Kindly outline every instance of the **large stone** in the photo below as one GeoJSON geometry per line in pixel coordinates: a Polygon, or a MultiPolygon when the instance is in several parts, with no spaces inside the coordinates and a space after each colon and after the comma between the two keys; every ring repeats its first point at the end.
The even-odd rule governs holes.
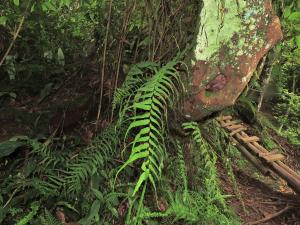
{"type": "Polygon", "coordinates": [[[227,106],[233,105],[250,80],[260,60],[282,37],[282,33],[279,18],[275,15],[271,4],[271,0],[204,0],[204,4],[201,13],[199,31],[197,39],[197,44],[194,50],[194,59],[192,63],[192,76],[190,82],[191,89],[184,108],[186,118],[196,120],[200,119],[227,106]]]}

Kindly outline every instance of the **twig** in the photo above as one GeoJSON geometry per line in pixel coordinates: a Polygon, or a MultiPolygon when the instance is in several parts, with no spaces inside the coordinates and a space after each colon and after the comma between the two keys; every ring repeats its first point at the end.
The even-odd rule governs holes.
{"type": "Polygon", "coordinates": [[[292,208],[294,208],[290,206],[288,204],[285,208],[275,213],[271,214],[260,220],[259,220],[252,222],[246,224],[248,225],[254,225],[264,223],[277,217],[281,215],[286,212],[292,208]]]}
{"type": "MultiPolygon", "coordinates": [[[[262,106],[265,96],[267,89],[272,78],[272,74],[274,63],[275,65],[274,59],[270,64],[270,66],[267,71],[266,74],[267,77],[264,80],[263,78],[263,83],[262,92],[261,92],[258,100],[257,111],[258,112],[259,112],[262,106]]],[[[263,69],[261,69],[260,74],[262,70],[263,69]]]]}
{"type": "MultiPolygon", "coordinates": [[[[118,58],[116,74],[113,85],[113,92],[114,94],[116,90],[118,85],[119,75],[120,68],[122,57],[123,43],[126,36],[128,24],[130,17],[135,8],[136,4],[136,0],[135,0],[132,6],[129,6],[128,10],[125,14],[123,22],[122,30],[122,34],[121,38],[119,42],[118,49],[118,58]]],[[[113,119],[113,115],[114,113],[112,109],[110,117],[110,121],[111,123],[113,119]]]]}
{"type": "Polygon", "coordinates": [[[107,45],[108,39],[108,35],[110,27],[111,21],[112,1],[113,0],[110,0],[109,5],[109,11],[108,20],[106,28],[105,40],[104,44],[103,55],[102,69],[101,74],[100,94],[99,104],[98,109],[96,123],[96,132],[98,129],[98,125],[101,111],[102,105],[103,96],[104,80],[105,69],[106,57],[107,45]]]}
{"type": "Polygon", "coordinates": [[[8,205],[11,201],[16,193],[17,193],[18,189],[19,188],[16,188],[11,195],[8,200],[2,208],[4,209],[7,205],[8,207],[8,205]]]}
{"type": "Polygon", "coordinates": [[[4,55],[0,62],[0,68],[4,62],[6,58],[9,54],[12,49],[17,38],[18,37],[22,27],[25,19],[25,15],[23,15],[20,22],[18,27],[14,35],[13,39],[10,44],[10,45],[4,55]]]}

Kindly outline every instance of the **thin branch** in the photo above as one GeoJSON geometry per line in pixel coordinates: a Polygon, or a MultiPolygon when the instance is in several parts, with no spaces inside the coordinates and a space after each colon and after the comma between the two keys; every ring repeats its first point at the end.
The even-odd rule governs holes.
{"type": "MultiPolygon", "coordinates": [[[[128,24],[130,17],[135,8],[136,4],[136,0],[135,0],[132,6],[129,6],[128,10],[125,14],[123,22],[122,30],[122,34],[121,38],[119,42],[118,49],[118,60],[115,79],[114,80],[113,89],[113,93],[116,91],[118,84],[120,67],[122,58],[122,53],[124,42],[126,36],[128,24]]],[[[114,111],[111,111],[110,120],[112,123],[114,111]]]]}
{"type": "Polygon", "coordinates": [[[248,225],[254,225],[264,223],[277,217],[281,215],[286,212],[292,208],[294,207],[287,205],[285,208],[275,213],[271,214],[260,220],[259,220],[252,222],[246,224],[248,225]]]}
{"type": "Polygon", "coordinates": [[[98,125],[101,111],[102,107],[103,96],[104,80],[105,71],[106,55],[107,47],[108,37],[111,21],[112,2],[112,0],[110,0],[109,5],[109,11],[108,20],[106,28],[105,40],[104,44],[103,55],[102,69],[101,74],[100,94],[99,104],[98,109],[96,123],[96,132],[98,129],[98,125]]]}
{"type": "Polygon", "coordinates": [[[24,13],[21,19],[18,27],[14,34],[13,39],[10,44],[10,45],[4,55],[0,62],[0,67],[2,66],[5,60],[11,51],[22,28],[26,17],[28,12],[28,10],[30,7],[32,2],[30,0],[27,5],[24,13]]]}
{"type": "Polygon", "coordinates": [[[13,47],[16,41],[17,37],[18,37],[22,27],[25,20],[25,15],[23,15],[20,22],[18,27],[13,37],[13,39],[10,44],[10,45],[4,55],[0,62],[0,67],[2,66],[6,58],[9,54],[13,47]]]}

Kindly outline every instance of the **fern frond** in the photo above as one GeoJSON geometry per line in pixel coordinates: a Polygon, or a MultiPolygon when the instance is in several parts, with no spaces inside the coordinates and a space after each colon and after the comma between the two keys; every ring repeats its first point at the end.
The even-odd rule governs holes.
{"type": "Polygon", "coordinates": [[[58,194],[58,190],[60,186],[54,183],[49,180],[45,181],[39,178],[35,177],[30,177],[26,178],[22,176],[16,176],[18,177],[14,177],[14,179],[8,183],[6,188],[9,190],[17,189],[21,190],[32,189],[34,190],[34,194],[46,196],[55,196],[58,194]]]}
{"type": "Polygon", "coordinates": [[[58,221],[47,209],[45,209],[45,213],[44,217],[41,217],[41,219],[42,225],[64,225],[58,221]]]}
{"type": "Polygon", "coordinates": [[[179,173],[182,181],[183,187],[183,193],[184,199],[186,199],[188,194],[188,180],[186,167],[184,159],[182,147],[179,141],[177,139],[177,147],[178,151],[179,165],[179,173]]]}
{"type": "Polygon", "coordinates": [[[221,129],[218,125],[216,121],[211,121],[211,122],[207,124],[206,129],[208,133],[209,133],[215,148],[219,153],[221,159],[228,176],[229,180],[231,183],[235,194],[241,203],[241,204],[243,208],[244,212],[246,212],[246,210],[244,202],[237,183],[235,176],[233,172],[233,168],[232,163],[230,159],[236,159],[240,154],[236,147],[231,144],[231,143],[227,141],[229,140],[229,136],[224,129],[221,129]]]}
{"type": "Polygon", "coordinates": [[[148,61],[144,61],[146,62],[141,62],[132,66],[129,71],[125,80],[121,87],[116,90],[114,94],[113,103],[112,101],[112,106],[113,112],[119,104],[121,106],[125,99],[129,98],[129,97],[134,95],[140,86],[144,84],[148,77],[146,73],[147,72],[151,74],[154,73],[152,72],[160,66],[156,63],[148,61]]]}
{"type": "Polygon", "coordinates": [[[151,218],[163,218],[168,219],[169,223],[167,224],[176,224],[176,222],[181,221],[182,224],[192,224],[196,225],[203,224],[233,224],[235,225],[240,224],[238,220],[231,215],[226,213],[221,209],[219,209],[217,205],[213,204],[207,200],[204,193],[198,192],[188,192],[187,196],[180,192],[175,192],[175,193],[168,191],[169,204],[169,208],[164,212],[143,212],[142,216],[144,220],[151,218]]]}
{"type": "Polygon", "coordinates": [[[137,133],[131,143],[131,154],[128,159],[119,170],[117,176],[124,168],[138,160],[142,161],[141,169],[141,173],[134,189],[133,196],[137,193],[142,184],[149,179],[155,190],[156,188],[156,183],[160,178],[163,165],[163,160],[165,157],[165,150],[164,137],[165,131],[164,127],[167,113],[167,108],[170,102],[172,102],[178,93],[177,85],[179,82],[179,76],[174,67],[179,61],[173,60],[159,70],[155,67],[153,67],[155,74],[144,84],[138,89],[133,99],[133,102],[129,109],[133,112],[133,116],[129,118],[131,122],[128,128],[125,136],[137,130],[137,133]]]}
{"type": "Polygon", "coordinates": [[[31,212],[30,212],[15,225],[25,225],[29,223],[37,213],[38,212],[39,206],[37,202],[33,202],[31,205],[31,212]]]}
{"type": "Polygon", "coordinates": [[[36,139],[30,139],[29,138],[28,143],[32,148],[30,154],[36,156],[38,156],[43,160],[39,163],[43,165],[43,167],[41,167],[41,171],[42,170],[49,167],[53,168],[60,163],[64,162],[66,159],[62,153],[61,152],[57,153],[52,151],[54,150],[50,147],[53,143],[52,137],[50,137],[44,142],[43,143],[36,139]]]}
{"type": "Polygon", "coordinates": [[[83,184],[87,180],[100,169],[106,166],[108,160],[112,158],[115,153],[118,140],[118,134],[114,128],[115,127],[111,127],[106,130],[91,143],[85,150],[80,153],[75,162],[72,162],[68,164],[66,169],[66,173],[64,177],[66,187],[68,191],[73,193],[76,192],[78,193],[80,191],[83,184]]]}
{"type": "Polygon", "coordinates": [[[200,151],[200,155],[202,156],[202,160],[201,164],[202,168],[202,177],[205,190],[207,194],[207,198],[211,201],[215,201],[221,204],[223,208],[226,208],[226,204],[218,183],[218,179],[216,165],[216,156],[213,151],[204,139],[201,134],[201,130],[199,128],[197,123],[195,122],[190,122],[188,123],[184,123],[183,126],[184,130],[189,131],[190,131],[192,136],[192,140],[195,142],[196,146],[200,151]],[[211,150],[210,152],[208,151],[211,150]]]}

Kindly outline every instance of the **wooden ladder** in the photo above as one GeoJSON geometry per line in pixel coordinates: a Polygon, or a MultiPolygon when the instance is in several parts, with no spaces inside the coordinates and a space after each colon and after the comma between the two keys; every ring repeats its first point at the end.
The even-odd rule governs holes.
{"type": "Polygon", "coordinates": [[[272,171],[287,182],[287,183],[296,193],[300,195],[300,175],[293,170],[282,162],[285,157],[276,150],[269,151],[260,144],[260,138],[256,136],[250,136],[246,133],[247,129],[241,122],[237,120],[233,120],[232,116],[222,116],[217,118],[219,126],[226,130],[232,138],[232,139],[236,144],[246,158],[257,168],[262,171],[264,175],[268,175],[272,171]],[[257,158],[258,160],[254,159],[257,158]]]}

